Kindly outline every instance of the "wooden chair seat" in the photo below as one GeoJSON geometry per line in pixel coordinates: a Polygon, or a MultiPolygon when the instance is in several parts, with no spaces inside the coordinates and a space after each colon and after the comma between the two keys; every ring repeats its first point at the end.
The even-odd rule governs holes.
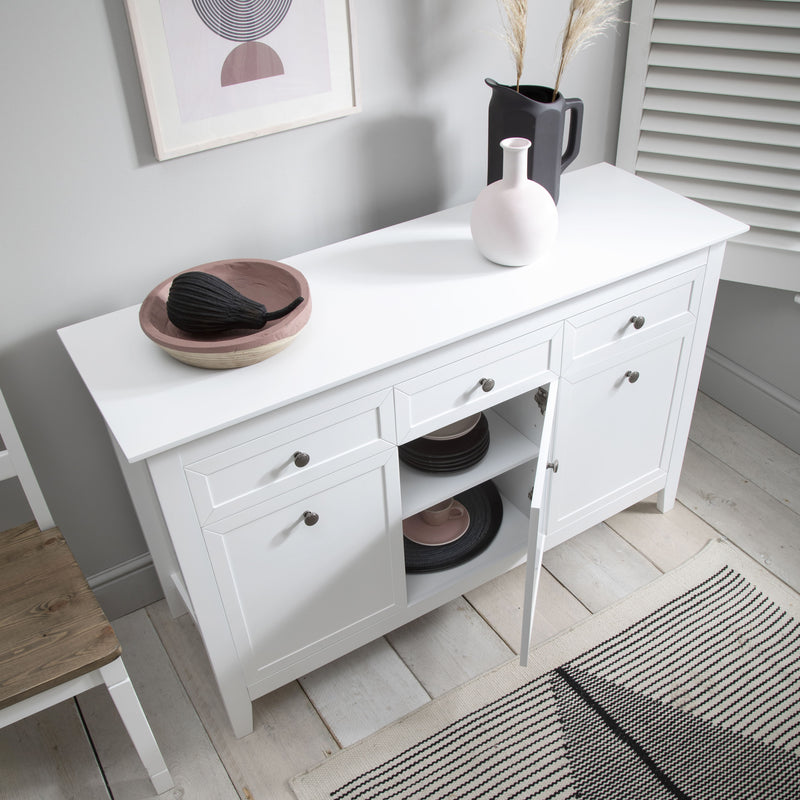
{"type": "Polygon", "coordinates": [[[0,534],[0,583],[2,601],[0,605],[0,709],[92,671],[113,661],[121,655],[121,647],[111,626],[84,577],[60,531],[56,527],[42,532],[34,521],[0,534]]]}
{"type": "Polygon", "coordinates": [[[101,684],[105,684],[157,794],[175,786],[122,660],[120,643],[51,515],[3,396],[0,391],[0,481],[18,478],[36,521],[0,533],[0,727],[10,725],[101,684]]]}

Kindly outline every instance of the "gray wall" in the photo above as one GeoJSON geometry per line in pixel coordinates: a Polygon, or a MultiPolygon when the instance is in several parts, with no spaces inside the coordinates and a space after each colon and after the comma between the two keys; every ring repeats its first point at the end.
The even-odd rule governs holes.
{"type": "MultiPolygon", "coordinates": [[[[475,198],[485,177],[486,76],[510,83],[514,74],[500,31],[496,0],[355,0],[363,112],[349,117],[285,132],[160,163],[154,160],[146,114],[122,0],[40,0],[0,4],[0,93],[4,106],[0,172],[2,176],[2,312],[0,316],[0,382],[55,516],[77,558],[113,615],[158,597],[142,536],[100,417],[58,339],[57,328],[140,302],[153,286],[179,269],[237,255],[285,260],[295,253],[475,198]]],[[[606,36],[577,56],[562,83],[566,95],[582,97],[586,106],[582,151],[574,167],[614,160],[626,42],[625,31],[606,36]]],[[[526,81],[552,84],[557,41],[570,2],[558,0],[538,5],[531,23],[526,81]]],[[[14,492],[1,495],[0,525],[28,518],[14,492]]]]}
{"type": "MultiPolygon", "coordinates": [[[[795,451],[800,453],[800,305],[794,301],[794,292],[722,280],[718,292],[700,388],[712,397],[795,451]]],[[[759,252],[753,248],[753,278],[758,279],[759,252]]]]}

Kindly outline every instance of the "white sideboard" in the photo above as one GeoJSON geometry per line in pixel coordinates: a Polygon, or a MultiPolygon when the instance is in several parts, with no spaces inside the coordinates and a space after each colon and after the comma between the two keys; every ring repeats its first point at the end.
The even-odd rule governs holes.
{"type": "Polygon", "coordinates": [[[674,503],[726,241],[747,226],[604,163],[563,176],[558,243],[550,255],[527,267],[505,269],[481,258],[469,237],[469,206],[458,207],[283,260],[305,273],[314,305],[310,323],[289,348],[260,364],[236,370],[205,371],[179,363],[158,349],[138,328],[138,305],[66,328],[58,332],[107,424],[172,613],[190,612],[202,636],[235,734],[252,731],[252,700],[374,639],[524,561],[528,561],[521,660],[527,659],[532,614],[543,551],[656,492],[663,512],[674,503]],[[491,546],[465,564],[438,572],[406,575],[401,520],[430,505],[492,479],[503,497],[503,523],[491,546]],[[431,476],[399,462],[398,446],[478,411],[486,412],[491,442],[487,456],[471,469],[431,476]]]}

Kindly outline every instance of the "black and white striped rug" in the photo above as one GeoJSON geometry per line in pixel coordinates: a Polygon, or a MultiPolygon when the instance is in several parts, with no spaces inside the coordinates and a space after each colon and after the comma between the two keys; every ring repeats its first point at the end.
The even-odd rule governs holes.
{"type": "Polygon", "coordinates": [[[683,798],[710,800],[800,798],[800,598],[761,567],[725,543],[712,543],[699,556],[618,604],[532,652],[530,666],[524,670],[514,661],[457,689],[296,778],[291,785],[300,800],[498,800],[545,798],[596,798],[600,800],[683,798]]]}

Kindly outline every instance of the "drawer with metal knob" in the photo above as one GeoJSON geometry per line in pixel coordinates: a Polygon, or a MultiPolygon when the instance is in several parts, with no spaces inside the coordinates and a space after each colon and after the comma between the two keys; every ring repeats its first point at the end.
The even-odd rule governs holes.
{"type": "Polygon", "coordinates": [[[249,440],[225,447],[225,439],[210,438],[208,449],[213,452],[200,458],[186,458],[184,471],[200,524],[207,524],[297,487],[350,463],[386,449],[393,434],[392,415],[392,393],[389,389],[337,407],[327,412],[296,421],[258,436],[252,436],[252,428],[248,429],[249,440]]]}
{"type": "Polygon", "coordinates": [[[394,389],[398,440],[401,444],[535,388],[552,376],[551,367],[560,359],[561,324],[538,330],[440,365],[415,377],[397,384],[394,389]]]}
{"type": "Polygon", "coordinates": [[[587,312],[569,318],[565,324],[562,370],[564,375],[574,375],[590,365],[598,365],[610,358],[616,358],[624,347],[637,346],[693,321],[699,304],[703,269],[694,269],[604,304],[587,312]]]}

